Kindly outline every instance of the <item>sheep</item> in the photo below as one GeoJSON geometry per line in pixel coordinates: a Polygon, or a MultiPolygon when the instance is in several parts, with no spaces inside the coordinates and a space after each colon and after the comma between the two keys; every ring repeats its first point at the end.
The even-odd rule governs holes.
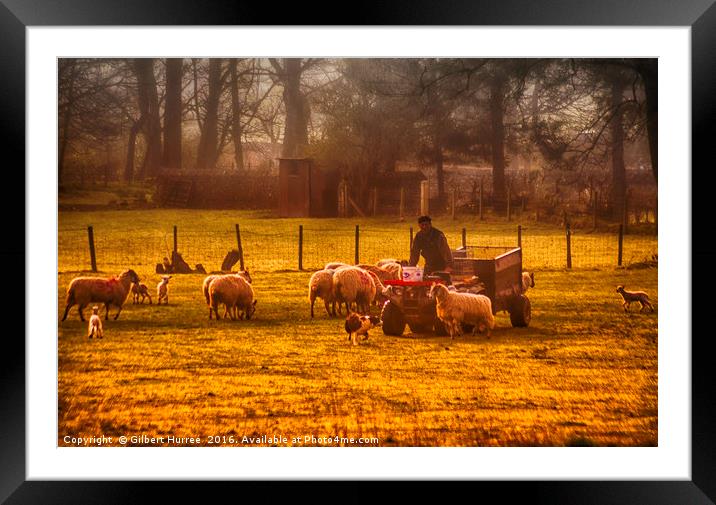
{"type": "Polygon", "coordinates": [[[643,291],[626,291],[623,285],[619,285],[615,291],[621,295],[624,301],[623,306],[625,312],[628,312],[629,305],[633,302],[639,302],[641,307],[640,312],[643,312],[647,306],[651,312],[654,312],[654,308],[649,300],[649,295],[643,291]]]}
{"type": "Polygon", "coordinates": [[[162,304],[161,303],[163,299],[167,305],[168,303],[168,283],[171,276],[164,275],[161,279],[162,279],[157,285],[157,292],[158,304],[162,304]]]}
{"type": "Polygon", "coordinates": [[[531,288],[535,287],[534,276],[534,272],[530,272],[524,271],[526,272],[522,272],[522,281],[523,293],[527,291],[530,287],[531,288]]]}
{"type": "Polygon", "coordinates": [[[358,267],[375,274],[383,281],[388,280],[399,280],[398,273],[393,265],[400,267],[398,263],[393,263],[386,267],[380,267],[373,265],[365,264],[361,264],[357,265],[358,267]]]}
{"type": "Polygon", "coordinates": [[[382,307],[389,298],[390,294],[392,294],[392,290],[388,290],[383,284],[380,279],[379,275],[370,270],[366,270],[372,277],[376,287],[376,292],[374,297],[372,301],[373,303],[382,307]]]}
{"type": "Polygon", "coordinates": [[[66,307],[61,321],[65,320],[71,307],[77,303],[80,319],[84,322],[83,310],[86,305],[93,302],[104,303],[106,310],[106,319],[108,319],[109,309],[111,305],[118,307],[118,311],[114,318],[116,320],[119,316],[123,304],[129,293],[131,283],[140,283],[137,273],[130,269],[123,272],[117,277],[110,278],[88,277],[77,277],[71,281],[67,291],[66,307]]]}
{"type": "MultiPolygon", "coordinates": [[[[250,275],[248,269],[234,273],[228,274],[213,274],[208,276],[204,278],[202,287],[202,291],[209,309],[209,319],[212,319],[212,313],[209,290],[209,286],[214,279],[220,277],[224,275],[238,275],[242,277],[250,284],[253,282],[250,275]]],[[[224,312],[224,317],[226,317],[228,309],[224,312]]]]}
{"type": "Polygon", "coordinates": [[[444,323],[450,334],[452,340],[454,335],[462,332],[461,323],[474,324],[473,335],[486,329],[488,338],[495,324],[491,301],[489,297],[483,295],[457,292],[451,292],[445,285],[436,283],[431,286],[430,297],[436,299],[436,309],[437,317],[444,323]]]}
{"type": "Polygon", "coordinates": [[[323,269],[313,273],[309,281],[309,299],[311,306],[311,318],[314,318],[314,306],[315,300],[319,297],[323,299],[326,311],[329,317],[336,317],[336,299],[333,284],[333,270],[323,269]],[[331,307],[329,310],[329,303],[331,307]]]}
{"type": "Polygon", "coordinates": [[[327,263],[324,267],[324,270],[334,270],[342,267],[351,266],[350,264],[339,262],[329,262],[331,263],[327,263]]]}
{"type": "Polygon", "coordinates": [[[102,318],[98,315],[99,307],[95,305],[92,308],[93,312],[90,318],[88,328],[88,338],[92,339],[94,334],[98,339],[103,337],[103,329],[101,319],[102,318]]]}
{"type": "MultiPolygon", "coordinates": [[[[382,259],[377,262],[376,266],[388,272],[391,277],[388,277],[391,279],[402,280],[402,268],[406,262],[395,259],[382,259]]],[[[388,280],[387,278],[382,280],[388,280]]]]}
{"type": "Polygon", "coordinates": [[[229,315],[233,321],[238,317],[241,320],[245,314],[247,320],[251,318],[255,311],[255,306],[257,302],[254,298],[254,292],[250,283],[240,275],[223,275],[212,280],[209,285],[210,306],[218,320],[218,305],[223,303],[229,315]],[[239,314],[241,310],[243,314],[239,314]]]}
{"type": "Polygon", "coordinates": [[[143,304],[145,298],[149,298],[149,304],[152,304],[152,300],[149,294],[148,288],[145,284],[141,283],[133,283],[131,289],[133,296],[133,304],[139,303],[143,304]],[[141,294],[141,302],[138,300],[141,294]]]}
{"type": "Polygon", "coordinates": [[[346,303],[347,315],[351,313],[350,307],[352,303],[356,303],[356,309],[360,312],[369,313],[371,303],[375,297],[376,291],[376,286],[374,281],[370,274],[364,270],[360,268],[352,266],[346,266],[336,270],[333,275],[333,284],[336,300],[340,303],[346,303]]]}

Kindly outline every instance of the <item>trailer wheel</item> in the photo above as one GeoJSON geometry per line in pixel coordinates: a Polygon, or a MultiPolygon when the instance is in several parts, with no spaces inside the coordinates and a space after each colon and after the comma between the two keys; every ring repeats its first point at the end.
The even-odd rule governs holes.
{"type": "Polygon", "coordinates": [[[403,334],[406,325],[404,316],[402,311],[399,307],[388,301],[384,306],[381,315],[383,333],[386,335],[399,336],[403,334]]]}
{"type": "Polygon", "coordinates": [[[530,300],[523,294],[516,296],[511,304],[509,311],[511,323],[513,327],[527,327],[531,320],[531,305],[530,300]]]}

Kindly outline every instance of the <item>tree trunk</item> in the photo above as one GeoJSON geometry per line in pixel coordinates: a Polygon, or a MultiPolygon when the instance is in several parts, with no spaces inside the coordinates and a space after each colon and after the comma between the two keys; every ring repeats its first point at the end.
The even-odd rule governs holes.
{"type": "Polygon", "coordinates": [[[209,60],[209,79],[208,94],[206,104],[206,113],[204,119],[198,150],[196,167],[200,169],[214,169],[217,159],[218,127],[218,108],[221,89],[221,68],[222,60],[217,58],[213,58],[209,60]]]}
{"type": "Polygon", "coordinates": [[[135,156],[136,138],[142,126],[142,118],[135,122],[132,126],[129,133],[126,160],[124,172],[124,181],[129,184],[133,182],[134,176],[134,164],[135,156]]]}
{"type": "Polygon", "coordinates": [[[59,145],[58,162],[58,186],[62,187],[63,183],[64,167],[67,148],[69,141],[69,131],[71,124],[73,114],[74,96],[74,86],[77,70],[76,60],[70,59],[68,62],[70,75],[69,76],[67,87],[68,90],[67,103],[62,120],[62,133],[59,145]]]}
{"type": "Polygon", "coordinates": [[[234,148],[234,157],[236,170],[243,171],[244,167],[243,158],[242,137],[241,112],[238,90],[237,63],[238,59],[234,58],[230,60],[232,113],[232,125],[231,129],[234,148]]]}
{"type": "Polygon", "coordinates": [[[493,209],[497,211],[504,210],[506,205],[505,186],[505,167],[504,144],[505,129],[504,128],[504,97],[505,79],[501,76],[496,76],[491,82],[490,95],[491,139],[493,170],[493,209]]]}
{"type": "Polygon", "coordinates": [[[182,164],[181,158],[182,142],[182,67],[183,59],[179,58],[166,58],[166,102],[164,118],[164,148],[162,160],[162,164],[165,168],[180,169],[182,164]]]}
{"type": "Polygon", "coordinates": [[[624,147],[623,142],[624,134],[622,120],[623,115],[621,106],[623,98],[623,91],[624,87],[621,81],[617,78],[612,82],[611,97],[612,106],[614,110],[610,126],[611,131],[612,179],[612,190],[611,194],[612,206],[612,217],[615,221],[619,221],[623,218],[624,206],[626,195],[626,174],[624,160],[624,147]]]}
{"type": "Polygon", "coordinates": [[[284,142],[282,152],[282,157],[300,157],[304,155],[308,140],[307,126],[308,122],[308,104],[300,89],[301,73],[301,59],[291,58],[284,60],[284,69],[285,77],[283,81],[284,87],[283,97],[286,110],[286,123],[284,135],[284,142]]]}
{"type": "Polygon", "coordinates": [[[638,66],[638,70],[644,82],[646,98],[647,131],[652,169],[655,181],[658,181],[658,68],[656,59],[650,59],[638,66]]]}
{"type": "Polygon", "coordinates": [[[155,176],[160,166],[162,153],[161,144],[161,128],[157,90],[154,75],[154,60],[150,58],[134,59],[138,82],[138,97],[139,107],[142,118],[142,124],[147,146],[144,160],[139,174],[140,178],[155,176]]]}

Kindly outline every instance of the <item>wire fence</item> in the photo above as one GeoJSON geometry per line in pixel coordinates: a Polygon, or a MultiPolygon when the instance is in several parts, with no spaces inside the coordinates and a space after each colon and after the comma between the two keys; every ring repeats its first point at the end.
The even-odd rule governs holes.
{"type": "MultiPolygon", "coordinates": [[[[239,229],[245,267],[260,271],[303,270],[315,270],[330,262],[373,263],[384,258],[408,259],[413,231],[402,228],[338,225],[331,227],[315,225],[289,227],[277,224],[274,232],[239,229]]],[[[192,268],[199,263],[208,271],[219,270],[227,252],[238,248],[239,238],[236,229],[213,231],[170,229],[165,232],[149,231],[132,231],[122,235],[92,231],[97,270],[114,271],[129,268],[152,270],[165,258],[170,258],[175,246],[182,257],[192,268]]],[[[444,232],[453,250],[463,244],[480,246],[516,247],[520,239],[523,252],[524,269],[566,269],[570,260],[572,268],[596,268],[615,267],[619,265],[619,233],[571,232],[568,259],[567,234],[522,228],[519,239],[516,225],[514,234],[498,233],[476,233],[469,230],[444,232]]],[[[61,231],[58,237],[58,267],[60,271],[92,270],[89,229],[69,229],[61,231]]],[[[652,235],[623,235],[621,261],[622,266],[653,260],[658,255],[657,238],[652,235]]]]}

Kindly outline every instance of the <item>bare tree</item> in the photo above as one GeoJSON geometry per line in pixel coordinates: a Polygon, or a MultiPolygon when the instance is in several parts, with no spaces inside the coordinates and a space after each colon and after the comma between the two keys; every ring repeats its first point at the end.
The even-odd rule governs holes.
{"type": "Polygon", "coordinates": [[[161,128],[159,106],[159,101],[154,73],[154,59],[150,58],[134,59],[134,66],[137,76],[139,110],[141,115],[140,121],[142,130],[145,136],[147,145],[144,159],[139,172],[140,178],[155,176],[161,163],[161,128]]]}
{"type": "Polygon", "coordinates": [[[182,146],[182,91],[183,59],[179,58],[168,58],[166,61],[166,102],[164,114],[164,150],[162,160],[163,166],[167,168],[180,169],[182,165],[182,158],[181,154],[182,146]]]}

